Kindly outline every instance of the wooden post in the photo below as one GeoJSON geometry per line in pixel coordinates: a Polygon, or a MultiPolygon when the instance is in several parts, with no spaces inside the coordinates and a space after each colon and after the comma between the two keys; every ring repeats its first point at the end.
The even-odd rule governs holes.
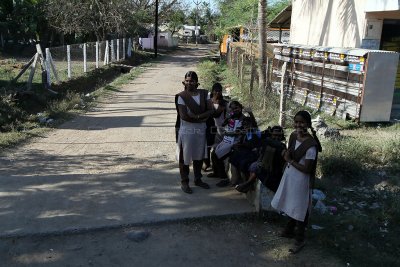
{"type": "Polygon", "coordinates": [[[50,88],[51,84],[51,80],[50,69],[50,52],[49,48],[47,48],[45,49],[46,59],[45,57],[46,63],[46,68],[47,80],[47,84],[50,88]]]}
{"type": "Polygon", "coordinates": [[[122,59],[125,60],[125,53],[126,49],[125,51],[126,47],[126,38],[123,38],[122,41],[123,49],[122,47],[123,54],[122,55],[122,59]]]}
{"type": "Polygon", "coordinates": [[[266,108],[266,101],[268,93],[268,90],[271,90],[270,83],[270,77],[269,72],[270,74],[269,67],[269,61],[270,61],[268,57],[267,56],[266,63],[266,85],[265,89],[263,93],[263,109],[265,112],[266,108]]]}
{"type": "Polygon", "coordinates": [[[67,45],[67,66],[68,78],[71,78],[71,60],[70,45],[67,45]]]}
{"type": "Polygon", "coordinates": [[[254,76],[255,72],[255,59],[252,55],[251,60],[251,74],[250,78],[249,95],[252,97],[253,96],[252,91],[253,93],[254,86],[255,74],[254,76]]]}
{"type": "Polygon", "coordinates": [[[284,128],[285,126],[286,120],[285,116],[286,108],[285,83],[285,79],[287,66],[287,62],[284,62],[282,66],[281,72],[281,76],[280,95],[280,113],[279,122],[280,126],[284,128]]]}
{"type": "Polygon", "coordinates": [[[88,72],[87,71],[87,56],[86,49],[87,45],[85,42],[83,45],[83,65],[84,73],[88,72]]]}
{"type": "Polygon", "coordinates": [[[244,52],[241,56],[241,61],[240,74],[239,78],[240,76],[240,81],[242,87],[244,80],[244,70],[245,66],[244,62],[245,64],[244,59],[245,56],[244,52]]]}
{"type": "Polygon", "coordinates": [[[49,60],[50,66],[53,72],[55,78],[57,82],[60,82],[57,71],[55,67],[54,62],[52,58],[51,52],[49,51],[48,57],[49,55],[49,60]]]}
{"type": "MultiPolygon", "coordinates": [[[[270,63],[269,65],[270,60],[267,56],[266,61],[266,81],[268,85],[270,82],[270,77],[269,73],[270,63]]],[[[265,94],[266,93],[268,86],[266,86],[265,90],[265,94]]]]}
{"type": "Polygon", "coordinates": [[[119,56],[120,42],[119,43],[120,39],[116,39],[116,43],[117,41],[116,46],[116,60],[119,61],[120,57],[119,58],[120,54],[119,56]]]}
{"type": "Polygon", "coordinates": [[[36,48],[38,55],[39,60],[41,65],[42,70],[46,70],[46,64],[43,54],[40,44],[36,44],[36,48]]]}
{"type": "MultiPolygon", "coordinates": [[[[322,95],[323,95],[324,82],[325,70],[325,66],[326,62],[324,57],[323,63],[321,79],[320,87],[320,91],[319,95],[320,97],[318,106],[318,110],[319,112],[323,101],[322,95]]],[[[347,77],[347,82],[348,80],[348,75],[347,77]]]]}
{"type": "Polygon", "coordinates": [[[12,82],[16,82],[31,65],[34,61],[36,56],[36,53],[23,68],[20,72],[12,81],[12,82]]]}
{"type": "Polygon", "coordinates": [[[36,67],[38,57],[38,53],[36,53],[34,59],[33,63],[31,64],[31,68],[28,80],[27,85],[28,90],[31,90],[32,86],[32,82],[36,67]]]}
{"type": "Polygon", "coordinates": [[[129,59],[131,57],[132,49],[132,39],[130,38],[129,37],[128,42],[127,55],[129,59]]]}
{"type": "Polygon", "coordinates": [[[107,39],[106,41],[106,45],[105,50],[104,61],[103,65],[107,65],[109,62],[109,43],[107,39]]]}
{"type": "Polygon", "coordinates": [[[111,61],[109,62],[114,62],[115,60],[115,55],[114,44],[114,40],[111,40],[110,48],[111,50],[111,61]]]}
{"type": "Polygon", "coordinates": [[[231,49],[229,52],[229,54],[228,54],[230,58],[230,62],[229,60],[230,64],[230,65],[232,69],[233,63],[232,65],[234,54],[233,55],[234,51],[238,51],[236,50],[231,49]]]}
{"type": "Polygon", "coordinates": [[[95,47],[96,53],[96,69],[99,68],[99,43],[97,40],[96,43],[95,47]]]}
{"type": "Polygon", "coordinates": [[[239,55],[239,51],[237,49],[236,58],[236,76],[239,77],[240,65],[239,55]]]}

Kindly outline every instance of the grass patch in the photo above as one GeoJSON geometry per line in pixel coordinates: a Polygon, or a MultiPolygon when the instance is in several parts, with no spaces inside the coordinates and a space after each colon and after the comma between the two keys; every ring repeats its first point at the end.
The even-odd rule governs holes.
{"type": "Polygon", "coordinates": [[[219,64],[214,61],[207,60],[201,61],[197,68],[199,73],[198,72],[201,82],[201,83],[200,87],[208,90],[211,91],[212,87],[215,82],[219,82],[223,79],[220,75],[220,73],[224,71],[223,70],[224,66],[219,64]]]}

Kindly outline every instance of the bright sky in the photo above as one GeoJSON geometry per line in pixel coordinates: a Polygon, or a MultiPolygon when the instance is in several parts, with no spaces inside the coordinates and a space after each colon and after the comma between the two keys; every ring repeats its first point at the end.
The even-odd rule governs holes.
{"type": "MultiPolygon", "coordinates": [[[[187,3],[191,8],[195,8],[196,5],[195,2],[200,3],[204,2],[208,2],[209,3],[212,10],[215,10],[217,7],[216,1],[212,0],[180,0],[184,3],[187,3]]],[[[267,0],[268,4],[271,4],[277,1],[278,0],[267,0]]]]}
{"type": "Polygon", "coordinates": [[[191,8],[195,8],[196,6],[195,2],[196,3],[202,4],[200,3],[204,2],[208,2],[212,10],[215,10],[217,6],[213,0],[180,0],[184,3],[188,4],[191,8]]]}

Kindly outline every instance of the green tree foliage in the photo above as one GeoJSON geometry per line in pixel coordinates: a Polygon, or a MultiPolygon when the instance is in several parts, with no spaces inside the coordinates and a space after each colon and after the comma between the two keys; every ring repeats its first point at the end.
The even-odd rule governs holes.
{"type": "Polygon", "coordinates": [[[133,6],[131,1],[123,0],[106,1],[96,0],[89,0],[85,1],[77,0],[47,0],[46,7],[45,5],[46,14],[52,26],[53,27],[64,34],[70,34],[74,33],[80,35],[87,35],[94,34],[98,40],[104,40],[109,33],[124,35],[127,31],[129,23],[136,23],[131,19],[134,18],[134,14],[132,14],[133,6]]]}
{"type": "Polygon", "coordinates": [[[185,22],[185,14],[183,10],[173,10],[168,17],[163,19],[165,24],[168,26],[168,30],[170,30],[173,36],[184,24],[185,22]]]}
{"type": "Polygon", "coordinates": [[[3,38],[11,40],[23,42],[26,42],[30,39],[36,39],[39,32],[40,27],[39,22],[43,21],[43,13],[41,12],[41,8],[42,0],[0,0],[0,32],[3,38]]]}
{"type": "Polygon", "coordinates": [[[220,15],[218,23],[220,28],[224,29],[224,28],[241,25],[247,25],[252,24],[256,21],[257,15],[257,8],[258,0],[223,0],[218,2],[220,15]]]}
{"type": "Polygon", "coordinates": [[[270,21],[280,13],[285,7],[289,5],[291,1],[289,0],[278,0],[274,1],[271,1],[271,3],[268,3],[267,18],[268,21],[270,21]]]}
{"type": "MultiPolygon", "coordinates": [[[[240,25],[250,28],[256,27],[257,23],[258,9],[258,0],[218,0],[218,4],[220,15],[217,24],[219,26],[217,30],[217,34],[221,35],[226,33],[226,28],[228,28],[240,25]]],[[[290,4],[290,0],[274,0],[268,1],[267,19],[267,23],[279,13],[284,8],[289,4],[290,4]]]]}
{"type": "Polygon", "coordinates": [[[186,18],[186,23],[189,25],[196,25],[196,17],[197,19],[197,23],[200,27],[200,34],[204,34],[210,36],[215,34],[215,30],[219,15],[211,9],[210,4],[207,2],[203,1],[198,3],[197,7],[194,7],[189,13],[186,18]]]}
{"type": "MultiPolygon", "coordinates": [[[[89,35],[94,34],[97,40],[105,40],[110,34],[115,36],[136,35],[141,27],[154,23],[155,1],[153,0],[88,0],[84,1],[78,0],[47,0],[46,10],[46,14],[53,27],[65,34],[70,34],[89,35]]],[[[177,0],[159,0],[159,18],[165,17],[173,10],[177,3],[177,0]]]]}

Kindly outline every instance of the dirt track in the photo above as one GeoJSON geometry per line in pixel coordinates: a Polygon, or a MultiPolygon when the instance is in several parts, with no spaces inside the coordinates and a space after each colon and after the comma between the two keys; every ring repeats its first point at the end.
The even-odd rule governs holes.
{"type": "Polygon", "coordinates": [[[103,99],[97,109],[64,124],[60,128],[18,149],[5,152],[0,159],[0,266],[183,266],[275,266],[321,266],[321,260],[326,261],[325,266],[344,266],[321,256],[311,246],[296,258],[290,257],[287,252],[289,241],[276,238],[277,227],[252,218],[244,220],[243,216],[254,211],[244,197],[230,188],[218,188],[214,186],[215,180],[205,179],[213,187],[209,190],[194,188],[194,195],[183,194],[180,190],[178,172],[174,156],[175,147],[174,136],[175,109],[173,103],[173,95],[182,89],[181,82],[186,71],[194,69],[199,59],[208,53],[209,47],[198,47],[178,51],[153,67],[146,69],[142,75],[121,88],[111,99],[103,99]],[[128,239],[128,233],[134,230],[149,231],[149,237],[140,243],[128,239]],[[240,217],[216,219],[222,215],[234,215],[240,217]],[[201,219],[206,216],[213,219],[201,219]]]}

